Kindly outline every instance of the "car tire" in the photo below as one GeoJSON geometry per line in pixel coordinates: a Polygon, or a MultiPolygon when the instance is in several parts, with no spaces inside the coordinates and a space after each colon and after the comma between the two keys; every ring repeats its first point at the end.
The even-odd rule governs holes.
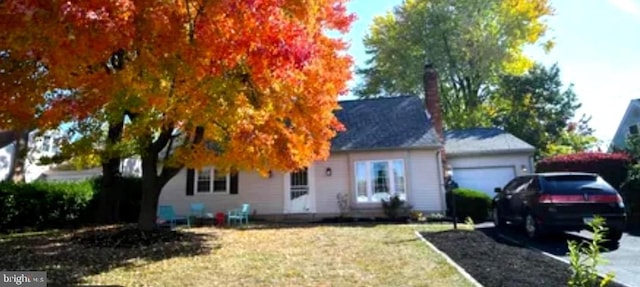
{"type": "Polygon", "coordinates": [[[618,242],[621,238],[623,234],[623,232],[618,230],[610,230],[605,234],[604,239],[609,243],[614,243],[618,242]]]}
{"type": "Polygon", "coordinates": [[[527,236],[531,239],[539,239],[541,238],[543,233],[539,225],[535,220],[534,216],[530,213],[527,213],[524,218],[524,228],[527,236]]]}
{"type": "Polygon", "coordinates": [[[496,228],[501,229],[506,227],[506,220],[503,218],[502,218],[500,213],[498,207],[494,207],[492,211],[492,217],[494,225],[496,228]]]}

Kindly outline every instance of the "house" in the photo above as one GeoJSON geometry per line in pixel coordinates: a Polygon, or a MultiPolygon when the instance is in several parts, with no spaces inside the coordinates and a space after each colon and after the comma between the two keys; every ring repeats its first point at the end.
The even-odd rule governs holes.
{"type": "MultiPolygon", "coordinates": [[[[28,144],[29,146],[25,162],[25,181],[30,182],[39,179],[44,172],[50,169],[54,165],[42,165],[38,164],[39,159],[43,157],[50,157],[55,155],[60,152],[58,142],[61,138],[61,134],[57,131],[48,131],[40,135],[36,130],[29,132],[28,144]]],[[[0,132],[0,181],[7,180],[14,162],[15,151],[16,145],[14,132],[5,130],[0,132]]]]}
{"type": "MultiPolygon", "coordinates": [[[[81,170],[75,170],[67,168],[64,164],[60,165],[54,164],[40,164],[39,160],[44,157],[51,157],[60,153],[60,147],[59,142],[64,138],[64,132],[57,130],[50,130],[41,134],[35,130],[29,133],[28,145],[29,145],[28,154],[25,160],[25,182],[31,182],[36,180],[55,181],[77,181],[99,176],[102,172],[101,168],[96,168],[81,170]]],[[[7,180],[10,174],[10,170],[14,161],[15,144],[14,133],[10,131],[0,131],[0,181],[7,180]]],[[[129,176],[141,176],[141,170],[140,160],[137,157],[133,157],[122,160],[121,169],[122,174],[129,176]]]]}
{"type": "Polygon", "coordinates": [[[220,174],[212,167],[197,171],[184,169],[167,183],[160,195],[158,204],[172,204],[178,213],[187,213],[190,203],[201,202],[212,212],[225,211],[239,206],[243,203],[250,203],[253,216],[281,218],[282,216],[308,214],[323,217],[341,213],[338,197],[345,194],[352,214],[379,214],[381,210],[381,200],[391,194],[395,194],[404,199],[416,210],[428,213],[442,213],[445,209],[444,173],[446,168],[452,168],[454,179],[459,181],[461,186],[481,189],[491,194],[494,187],[502,187],[511,177],[531,171],[534,147],[498,129],[475,129],[445,132],[442,124],[436,71],[428,64],[424,73],[425,101],[417,97],[399,97],[344,101],[340,102],[342,109],[336,112],[336,116],[347,128],[332,139],[331,154],[327,160],[315,162],[305,169],[297,172],[273,172],[266,178],[254,172],[240,172],[234,175],[220,174]]]}
{"type": "Polygon", "coordinates": [[[626,146],[626,140],[629,135],[635,135],[639,134],[640,122],[640,99],[634,99],[630,101],[630,102],[624,114],[613,138],[611,145],[611,149],[624,149],[626,146]]]}

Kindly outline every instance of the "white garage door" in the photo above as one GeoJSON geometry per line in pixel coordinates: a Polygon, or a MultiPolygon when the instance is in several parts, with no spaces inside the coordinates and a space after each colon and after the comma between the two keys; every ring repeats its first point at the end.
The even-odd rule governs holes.
{"type": "Polygon", "coordinates": [[[498,187],[502,188],[508,182],[515,177],[515,171],[513,167],[489,167],[485,168],[453,168],[453,178],[458,184],[460,188],[467,188],[482,191],[492,197],[495,195],[494,189],[498,187]]]}

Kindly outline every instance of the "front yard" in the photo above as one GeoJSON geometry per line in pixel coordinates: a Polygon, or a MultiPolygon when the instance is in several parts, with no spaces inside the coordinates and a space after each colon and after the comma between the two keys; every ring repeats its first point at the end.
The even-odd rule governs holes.
{"type": "Polygon", "coordinates": [[[246,229],[193,228],[185,231],[180,239],[171,241],[167,238],[148,246],[137,246],[136,240],[145,241],[149,238],[109,238],[117,228],[106,229],[96,234],[93,228],[71,232],[56,232],[16,235],[0,237],[0,270],[47,270],[50,281],[57,283],[117,284],[124,286],[469,286],[472,285],[414,235],[414,230],[433,231],[448,229],[450,225],[430,225],[308,225],[304,226],[270,225],[254,225],[246,229]],[[96,246],[107,241],[104,247],[96,246]]]}

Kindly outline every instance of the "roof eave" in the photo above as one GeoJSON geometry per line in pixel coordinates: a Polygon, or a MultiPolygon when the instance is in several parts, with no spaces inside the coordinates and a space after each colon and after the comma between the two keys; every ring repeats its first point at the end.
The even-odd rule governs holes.
{"type": "Polygon", "coordinates": [[[492,155],[501,154],[499,155],[510,154],[531,153],[531,154],[535,153],[535,148],[527,148],[525,149],[509,149],[497,150],[475,151],[467,151],[455,152],[445,151],[447,157],[452,157],[473,156],[477,156],[492,155]]]}

